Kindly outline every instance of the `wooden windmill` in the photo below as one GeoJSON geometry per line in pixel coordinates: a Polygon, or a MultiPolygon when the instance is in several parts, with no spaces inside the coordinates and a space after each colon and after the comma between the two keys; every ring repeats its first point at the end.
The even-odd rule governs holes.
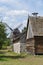
{"type": "Polygon", "coordinates": [[[12,41],[13,43],[15,39],[20,37],[20,33],[21,34],[19,30],[19,28],[23,25],[21,24],[17,27],[14,29],[11,28],[8,24],[4,23],[6,27],[7,26],[11,31],[12,33],[12,41]]]}

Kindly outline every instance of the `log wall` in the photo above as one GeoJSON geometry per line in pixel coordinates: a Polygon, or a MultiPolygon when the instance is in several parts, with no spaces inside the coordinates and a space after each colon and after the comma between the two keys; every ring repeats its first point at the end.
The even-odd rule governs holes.
{"type": "Polygon", "coordinates": [[[34,38],[30,38],[32,39],[28,39],[26,43],[27,43],[26,46],[27,52],[33,54],[35,54],[35,43],[34,45],[35,41],[34,38]]]}

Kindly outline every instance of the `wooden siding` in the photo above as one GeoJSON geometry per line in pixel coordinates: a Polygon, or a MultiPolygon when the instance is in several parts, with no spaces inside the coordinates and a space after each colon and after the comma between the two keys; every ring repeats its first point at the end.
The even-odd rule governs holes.
{"type": "Polygon", "coordinates": [[[43,36],[35,36],[35,50],[36,54],[43,54],[43,36]]]}
{"type": "Polygon", "coordinates": [[[26,48],[28,53],[35,54],[35,47],[34,42],[35,44],[34,38],[29,39],[27,41],[26,48]]]}

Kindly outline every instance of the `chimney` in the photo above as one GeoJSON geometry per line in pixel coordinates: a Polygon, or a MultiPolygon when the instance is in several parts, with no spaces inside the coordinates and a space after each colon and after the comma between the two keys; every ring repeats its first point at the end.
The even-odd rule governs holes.
{"type": "Polygon", "coordinates": [[[37,18],[38,13],[36,12],[32,13],[33,16],[37,18]]]}

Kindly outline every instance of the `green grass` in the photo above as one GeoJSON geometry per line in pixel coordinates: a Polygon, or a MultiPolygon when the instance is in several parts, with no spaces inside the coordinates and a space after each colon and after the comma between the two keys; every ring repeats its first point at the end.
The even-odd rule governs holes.
{"type": "Polygon", "coordinates": [[[1,50],[0,53],[0,65],[43,65],[43,55],[39,55],[37,56],[29,55],[28,53],[28,55],[25,53],[17,54],[13,52],[10,52],[1,50]]]}

